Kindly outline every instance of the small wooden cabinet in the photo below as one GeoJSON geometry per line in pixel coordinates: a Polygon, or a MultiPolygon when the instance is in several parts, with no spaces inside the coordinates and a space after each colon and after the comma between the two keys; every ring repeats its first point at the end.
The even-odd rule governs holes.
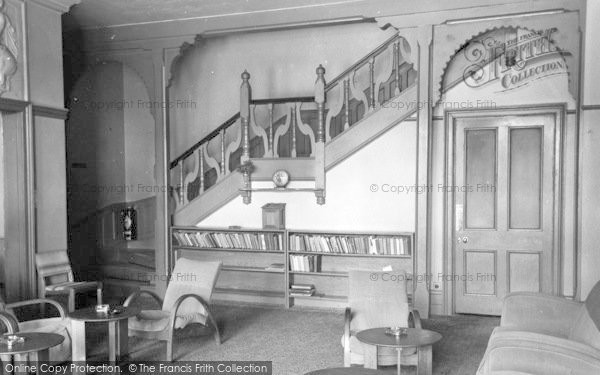
{"type": "Polygon", "coordinates": [[[262,207],[262,217],[263,229],[285,229],[285,203],[268,203],[262,207]]]}

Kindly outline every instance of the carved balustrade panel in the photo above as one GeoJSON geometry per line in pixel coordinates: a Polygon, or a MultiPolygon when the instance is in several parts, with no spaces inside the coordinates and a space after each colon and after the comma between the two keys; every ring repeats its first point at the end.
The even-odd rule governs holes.
{"type": "Polygon", "coordinates": [[[275,119],[273,125],[275,129],[274,134],[273,143],[274,157],[289,157],[291,153],[288,136],[282,142],[281,138],[286,136],[291,127],[291,121],[293,110],[287,102],[283,104],[277,104],[273,105],[273,115],[275,119]]]}
{"type": "Polygon", "coordinates": [[[297,138],[297,157],[310,157],[314,156],[314,153],[316,141],[316,135],[318,131],[318,112],[316,103],[312,102],[301,102],[296,104],[296,117],[299,134],[297,138]]]}
{"type": "Polygon", "coordinates": [[[340,80],[326,90],[326,101],[325,106],[326,110],[325,129],[325,141],[328,142],[332,139],[332,134],[338,134],[339,132],[340,124],[345,123],[345,116],[344,109],[348,107],[345,106],[346,92],[346,80],[340,80]]]}

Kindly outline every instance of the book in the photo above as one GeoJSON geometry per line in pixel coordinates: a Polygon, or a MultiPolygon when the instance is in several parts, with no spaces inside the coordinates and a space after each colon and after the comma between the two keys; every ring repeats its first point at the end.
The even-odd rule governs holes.
{"type": "Polygon", "coordinates": [[[296,290],[314,290],[314,285],[310,284],[292,284],[291,287],[291,289],[296,290]]]}
{"type": "Polygon", "coordinates": [[[375,256],[380,255],[410,255],[410,246],[409,237],[405,235],[342,235],[298,234],[290,234],[290,247],[291,251],[306,252],[371,255],[375,256]]]}

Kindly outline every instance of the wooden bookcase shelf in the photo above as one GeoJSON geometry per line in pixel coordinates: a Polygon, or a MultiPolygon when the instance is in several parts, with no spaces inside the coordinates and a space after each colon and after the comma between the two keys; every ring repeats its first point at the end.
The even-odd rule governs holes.
{"type": "MultiPolygon", "coordinates": [[[[366,269],[381,270],[387,267],[395,271],[402,270],[410,275],[414,273],[414,234],[410,232],[378,232],[303,231],[268,229],[242,229],[179,227],[173,226],[170,233],[171,245],[170,268],[174,265],[176,259],[181,256],[210,260],[221,260],[223,264],[215,291],[215,299],[220,300],[281,304],[288,308],[294,306],[327,307],[343,307],[347,304],[348,270],[353,269],[366,269]],[[289,295],[293,284],[314,284],[315,291],[313,295],[289,295]]],[[[412,297],[413,286],[409,285],[409,298],[412,297]]]]}
{"type": "Polygon", "coordinates": [[[291,254],[314,255],[336,256],[343,257],[366,257],[371,258],[375,257],[380,258],[411,258],[411,255],[380,255],[358,254],[352,254],[334,253],[312,252],[289,251],[288,253],[291,254]]]}

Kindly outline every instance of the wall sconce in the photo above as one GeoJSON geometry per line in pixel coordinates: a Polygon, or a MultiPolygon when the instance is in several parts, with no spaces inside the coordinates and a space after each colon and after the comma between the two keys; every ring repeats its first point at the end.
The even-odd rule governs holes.
{"type": "Polygon", "coordinates": [[[137,239],[137,229],[136,214],[136,210],[132,207],[128,207],[120,211],[121,215],[123,227],[123,236],[124,240],[128,241],[137,239]]]}

